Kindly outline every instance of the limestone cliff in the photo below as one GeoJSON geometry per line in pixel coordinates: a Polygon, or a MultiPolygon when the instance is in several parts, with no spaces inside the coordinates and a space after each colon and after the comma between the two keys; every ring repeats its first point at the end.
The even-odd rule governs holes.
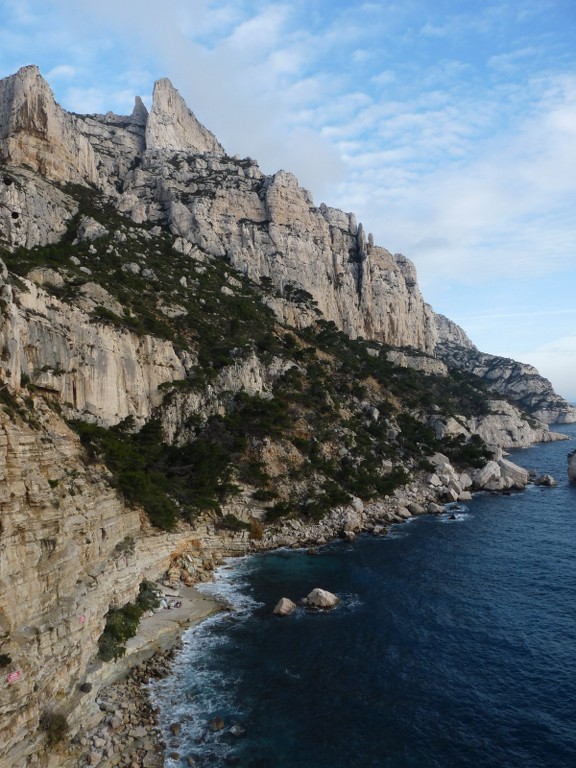
{"type": "Polygon", "coordinates": [[[201,153],[212,152],[224,155],[224,150],[214,136],[200,123],[189,109],[183,99],[167,78],[162,78],[155,83],[153,97],[153,107],[145,122],[146,126],[145,140],[147,149],[154,150],[164,150],[168,152],[183,151],[195,153],[201,153]]]}
{"type": "Polygon", "coordinates": [[[17,74],[0,81],[0,161],[10,165],[27,167],[49,180],[83,183],[93,183],[97,180],[94,152],[89,141],[77,127],[75,119],[56,104],[52,92],[36,66],[23,67],[17,74]]]}
{"type": "Polygon", "coordinates": [[[438,338],[436,353],[449,367],[467,371],[482,379],[494,392],[506,397],[523,410],[546,423],[572,423],[576,421],[576,408],[568,403],[564,398],[555,393],[551,383],[546,379],[532,366],[509,359],[480,352],[457,325],[441,315],[436,315],[438,338]]]}
{"type": "MultiPolygon", "coordinates": [[[[63,712],[75,733],[96,704],[79,686],[106,677],[96,649],[108,609],[133,599],[143,578],[197,579],[221,552],[284,543],[285,530],[312,531],[316,541],[349,529],[367,501],[385,523],[408,517],[422,495],[430,505],[468,492],[468,467],[483,471],[495,490],[522,485],[500,458],[497,449],[560,437],[480,385],[487,366],[461,330],[435,314],[422,298],[412,262],[375,245],[353,215],[315,203],[289,172],[264,176],[254,160],[229,157],[212,134],[199,123],[168,80],[157,82],[150,114],[138,99],[131,115],[70,115],[60,108],[34,66],[0,82],[0,313],[0,662],[6,675],[0,694],[3,754],[11,768],[65,765],[61,752],[47,753],[39,722],[43,710],[63,712]],[[431,487],[426,478],[434,455],[444,467],[431,487]]],[[[525,405],[555,418],[563,405],[543,388],[540,398],[525,405]]],[[[502,391],[508,394],[525,373],[520,367],[502,391]]]]}

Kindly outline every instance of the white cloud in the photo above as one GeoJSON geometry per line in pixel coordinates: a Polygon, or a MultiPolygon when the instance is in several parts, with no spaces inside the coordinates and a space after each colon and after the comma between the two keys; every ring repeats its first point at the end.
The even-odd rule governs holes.
{"type": "Polygon", "coordinates": [[[69,78],[74,77],[77,73],[77,69],[70,65],[58,65],[45,74],[45,77],[48,82],[61,78],[69,78]]]}
{"type": "Polygon", "coordinates": [[[576,335],[568,335],[553,340],[533,350],[528,353],[531,364],[535,365],[542,375],[554,382],[556,390],[571,402],[576,402],[576,335]]]}

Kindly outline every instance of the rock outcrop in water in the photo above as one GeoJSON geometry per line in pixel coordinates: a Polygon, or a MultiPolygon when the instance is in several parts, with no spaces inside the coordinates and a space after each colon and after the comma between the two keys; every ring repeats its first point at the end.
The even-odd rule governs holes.
{"type": "Polygon", "coordinates": [[[77,764],[75,753],[46,741],[46,712],[67,718],[71,735],[100,715],[94,696],[113,666],[98,660],[98,644],[109,612],[136,598],[142,580],[163,578],[171,587],[204,579],[222,554],[373,530],[423,512],[438,512],[438,503],[462,498],[473,487],[520,488],[524,479],[500,457],[497,449],[557,438],[542,421],[527,418],[513,405],[483,391],[476,376],[548,419],[571,418],[571,412],[533,373],[517,367],[499,377],[488,356],[480,356],[461,329],[435,314],[421,296],[412,262],[375,245],[352,214],[316,204],[290,173],[263,174],[254,160],[229,157],[213,135],[201,125],[167,79],[156,84],[150,114],[138,98],[131,115],[71,115],[60,108],[36,67],[26,67],[0,83],[0,454],[0,663],[6,676],[0,699],[3,757],[12,768],[31,765],[67,768],[77,764]],[[432,481],[429,464],[434,455],[441,459],[432,481]]]}
{"type": "Polygon", "coordinates": [[[572,452],[568,454],[568,477],[570,482],[576,482],[576,451],[572,451],[572,452]]]}

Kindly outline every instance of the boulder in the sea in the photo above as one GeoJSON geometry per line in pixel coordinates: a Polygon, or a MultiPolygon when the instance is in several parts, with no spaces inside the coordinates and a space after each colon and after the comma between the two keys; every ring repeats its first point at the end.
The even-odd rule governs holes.
{"type": "Polygon", "coordinates": [[[548,474],[542,474],[533,479],[534,484],[539,486],[554,487],[558,484],[555,478],[548,474]]]}
{"type": "Polygon", "coordinates": [[[568,478],[570,482],[576,482],[576,450],[568,454],[568,478]]]}
{"type": "Polygon", "coordinates": [[[225,725],[223,718],[219,716],[214,717],[209,723],[211,730],[216,731],[220,731],[224,729],[225,725]]]}
{"type": "Polygon", "coordinates": [[[337,606],[340,602],[338,597],[334,594],[321,588],[314,588],[303,601],[307,605],[310,607],[324,609],[331,609],[337,606]]]}
{"type": "Polygon", "coordinates": [[[238,724],[234,724],[229,730],[229,731],[233,736],[237,737],[241,737],[245,735],[246,731],[243,727],[238,724]]]}
{"type": "Polygon", "coordinates": [[[274,615],[284,617],[289,615],[296,609],[296,605],[293,601],[286,597],[282,597],[278,602],[275,607],[273,611],[274,615]]]}

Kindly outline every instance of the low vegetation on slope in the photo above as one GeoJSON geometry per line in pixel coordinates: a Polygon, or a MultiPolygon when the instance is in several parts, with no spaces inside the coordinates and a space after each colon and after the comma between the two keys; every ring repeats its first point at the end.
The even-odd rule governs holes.
{"type": "Polygon", "coordinates": [[[383,344],[351,339],[320,317],[308,294],[293,287],[283,293],[306,308],[316,321],[301,331],[280,324],[266,303],[276,292],[267,279],[257,285],[198,248],[189,256],[172,249],[172,237],[159,227],[137,226],[121,217],[91,190],[70,187],[81,208],[60,244],[0,254],[12,272],[23,277],[36,267],[50,267],[62,277],[47,288],[64,302],[74,303],[87,283],[100,283],[114,300],[116,310],[97,304],[92,311],[93,322],[109,323],[138,334],[152,334],[169,340],[194,361],[185,380],[164,386],[164,406],[138,431],[130,418],[110,429],[78,420],[72,422],[86,448],[87,461],[104,461],[114,476],[117,487],[129,502],[143,506],[155,526],[171,531],[179,519],[192,520],[202,510],[221,515],[222,524],[234,524],[227,505],[237,497],[248,499],[270,521],[289,514],[318,519],[334,506],[348,502],[352,496],[368,499],[389,494],[409,479],[410,473],[427,469],[426,457],[440,450],[461,466],[478,466],[489,456],[481,440],[438,439],[427,422],[434,413],[458,418],[487,413],[487,396],[476,377],[459,372],[447,376],[429,375],[388,362],[383,344]],[[176,395],[202,393],[222,370],[254,355],[263,369],[270,371],[270,383],[258,393],[220,391],[217,411],[186,413],[186,435],[177,434],[172,445],[164,440],[163,414],[176,395]],[[108,231],[93,241],[76,239],[81,216],[90,216],[108,231]]]}

